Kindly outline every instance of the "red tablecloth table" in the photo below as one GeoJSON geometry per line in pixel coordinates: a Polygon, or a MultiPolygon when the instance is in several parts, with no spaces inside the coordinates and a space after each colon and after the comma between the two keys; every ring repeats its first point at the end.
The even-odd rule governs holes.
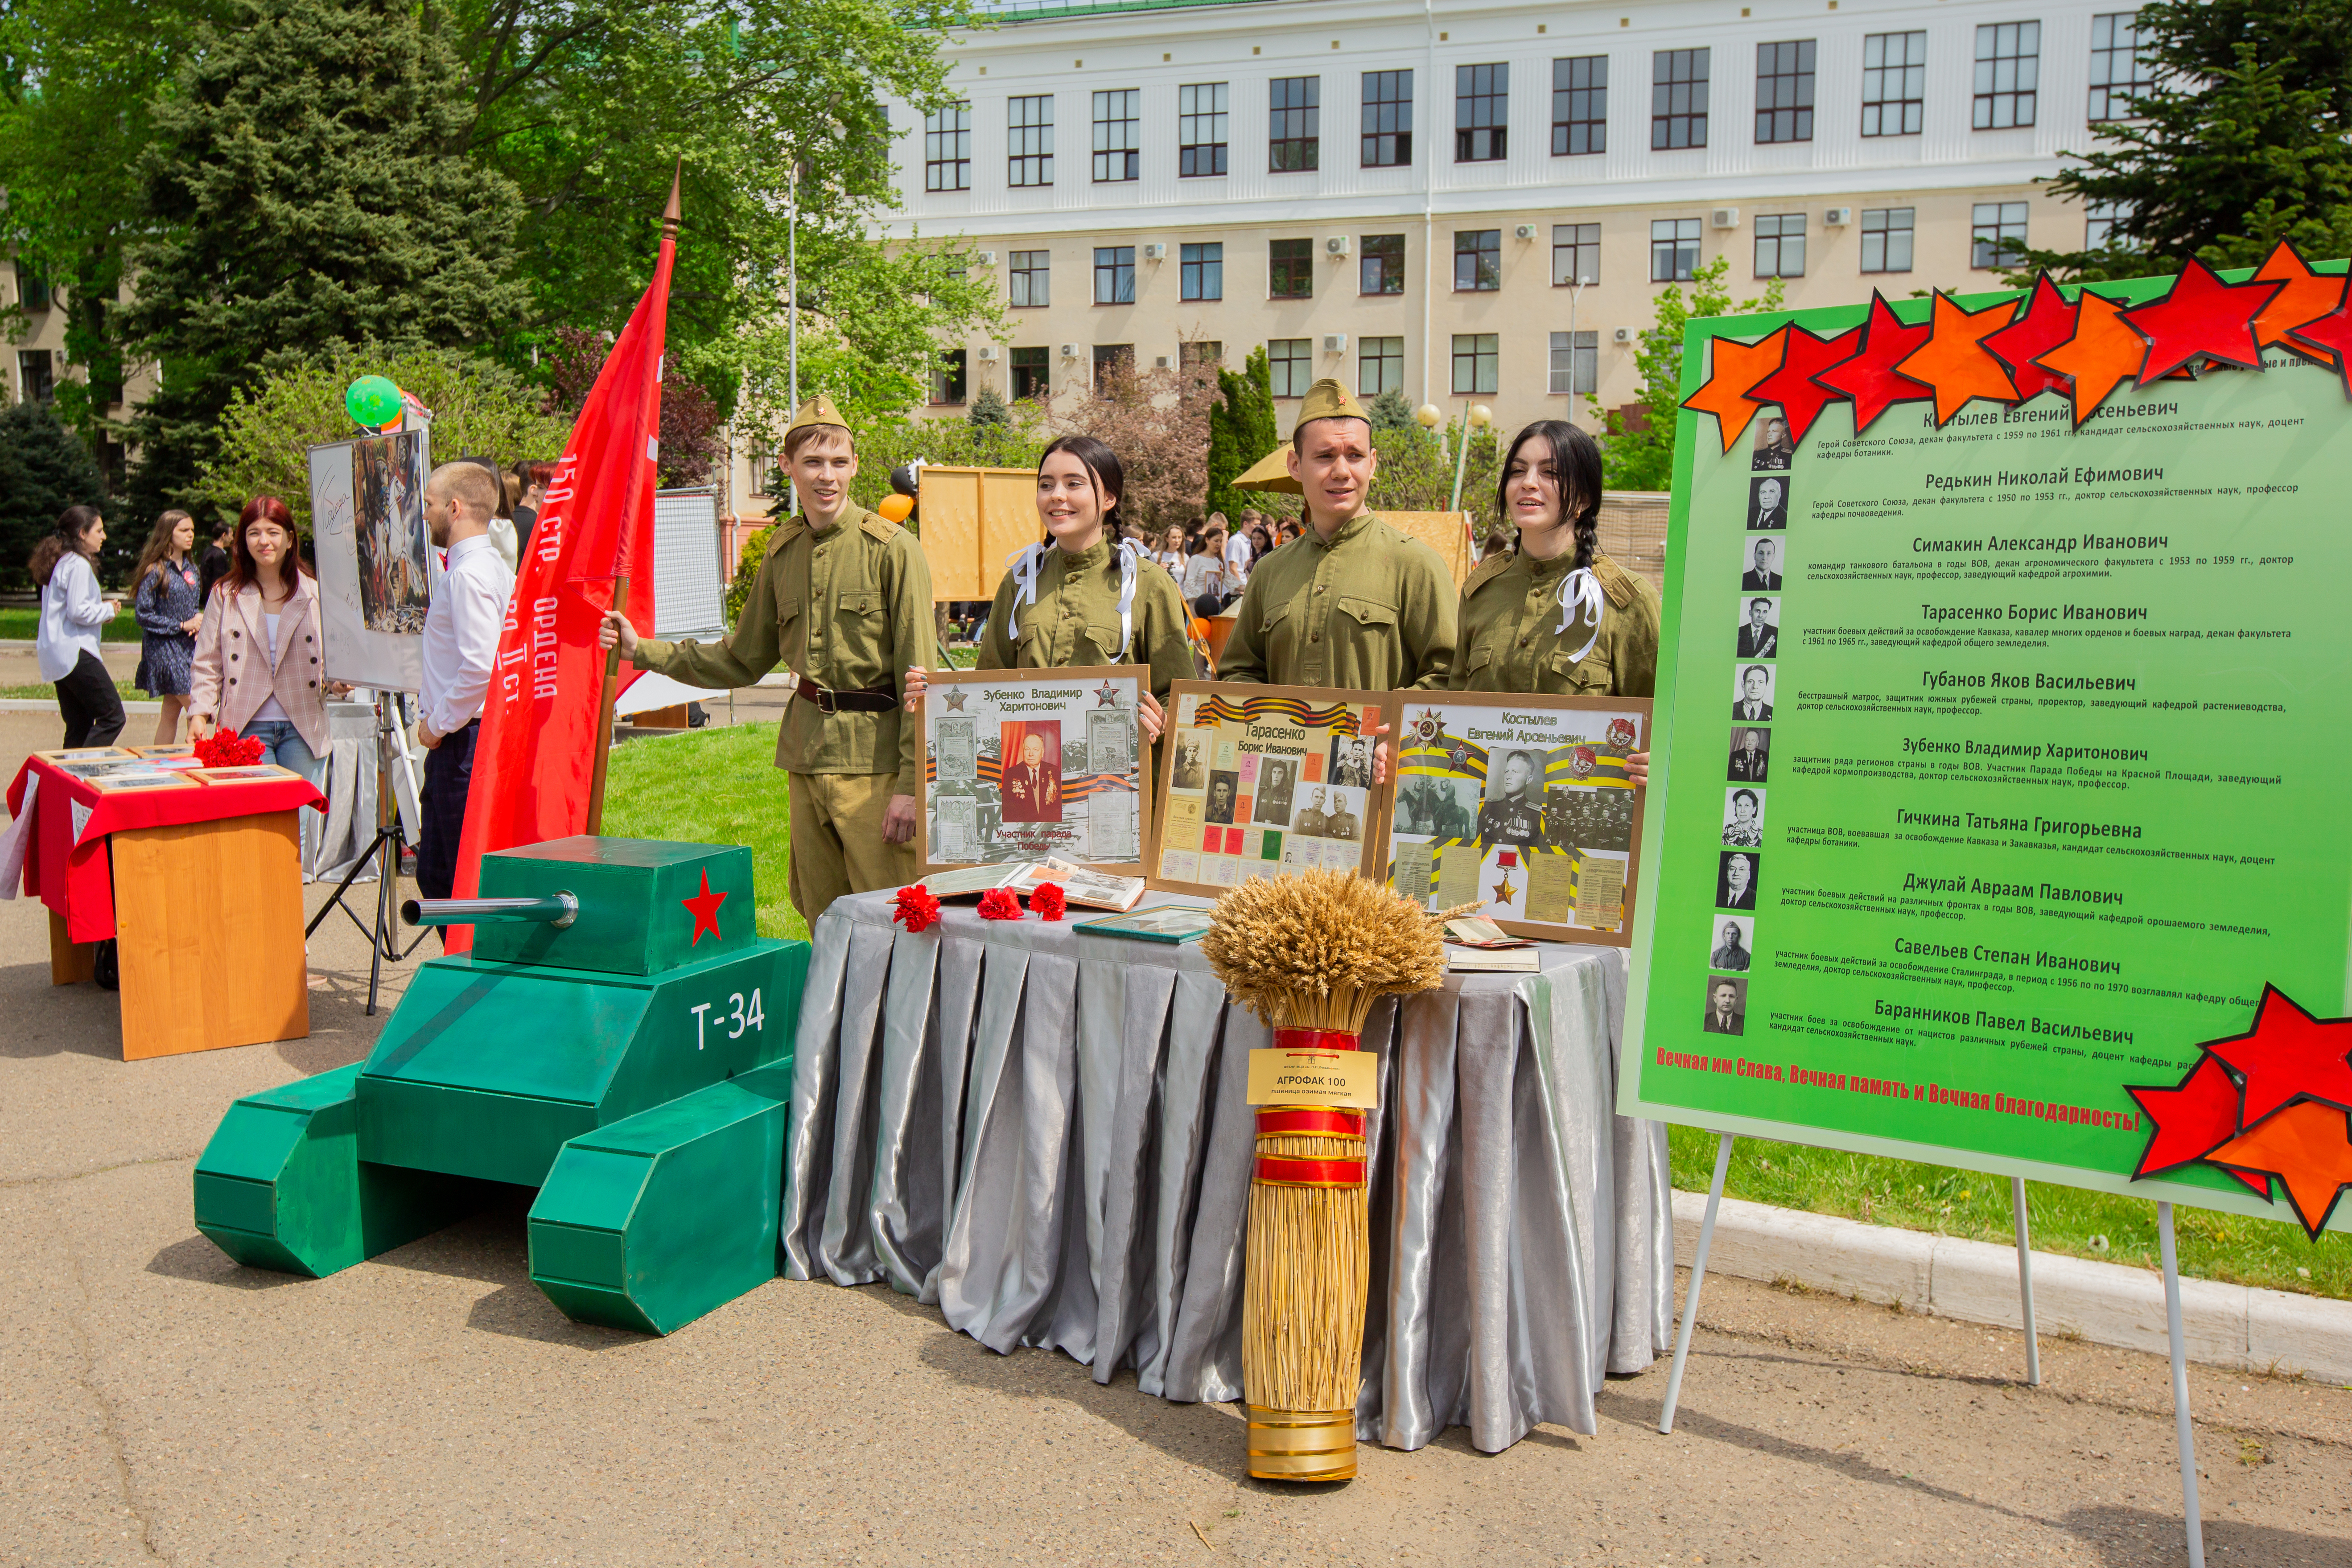
{"type": "Polygon", "coordinates": [[[129,756],[127,752],[96,748],[80,753],[37,753],[19,770],[5,798],[14,818],[32,793],[31,822],[20,825],[23,889],[48,909],[53,984],[91,979],[96,943],[111,939],[118,944],[122,1057],[131,1059],[305,1037],[309,1023],[298,811],[306,805],[324,810],[325,797],[307,780],[281,770],[198,769],[170,784],[135,788],[114,787],[68,770],[86,762],[129,756]]]}

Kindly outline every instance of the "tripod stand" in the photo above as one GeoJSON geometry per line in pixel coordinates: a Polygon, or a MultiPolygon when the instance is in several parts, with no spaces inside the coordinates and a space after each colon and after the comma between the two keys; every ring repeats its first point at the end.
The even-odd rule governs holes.
{"type": "Polygon", "coordinates": [[[305,930],[306,940],[332,910],[340,907],[357,929],[369,937],[373,950],[366,1015],[375,1013],[383,965],[387,959],[396,962],[406,957],[431,931],[423,930],[404,949],[399,943],[400,931],[396,921],[398,872],[404,839],[391,773],[398,750],[394,735],[404,725],[401,694],[378,691],[374,698],[378,785],[378,826],[368,847],[356,857],[334,893],[320,907],[305,930]],[[352,884],[373,859],[378,864],[378,882],[373,922],[363,921],[345,901],[352,884]]]}

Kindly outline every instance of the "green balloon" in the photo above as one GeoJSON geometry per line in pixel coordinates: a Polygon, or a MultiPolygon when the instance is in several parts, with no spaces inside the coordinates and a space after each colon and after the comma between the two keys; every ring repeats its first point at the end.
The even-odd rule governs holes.
{"type": "Polygon", "coordinates": [[[380,375],[368,375],[355,380],[346,391],[346,410],[355,422],[373,430],[399,416],[403,405],[398,387],[389,379],[380,375]]]}

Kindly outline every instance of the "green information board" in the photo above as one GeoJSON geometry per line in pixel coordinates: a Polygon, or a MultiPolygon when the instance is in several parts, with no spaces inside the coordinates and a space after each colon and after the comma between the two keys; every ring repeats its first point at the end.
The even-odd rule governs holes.
{"type": "Polygon", "coordinates": [[[2057,289],[1693,322],[1686,339],[1651,790],[1620,1100],[1627,1114],[2302,1220],[2347,1226],[2352,1157],[2346,989],[2352,922],[2352,407],[2340,354],[2347,323],[2342,264],[2313,270],[2284,250],[2259,272],[2057,289]]]}

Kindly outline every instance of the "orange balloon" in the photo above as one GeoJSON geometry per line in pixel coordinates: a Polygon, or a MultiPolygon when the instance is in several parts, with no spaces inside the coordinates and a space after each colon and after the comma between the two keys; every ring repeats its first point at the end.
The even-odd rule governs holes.
{"type": "Polygon", "coordinates": [[[891,522],[903,522],[911,513],[914,508],[914,500],[903,494],[894,492],[883,500],[877,509],[878,515],[891,522]]]}

